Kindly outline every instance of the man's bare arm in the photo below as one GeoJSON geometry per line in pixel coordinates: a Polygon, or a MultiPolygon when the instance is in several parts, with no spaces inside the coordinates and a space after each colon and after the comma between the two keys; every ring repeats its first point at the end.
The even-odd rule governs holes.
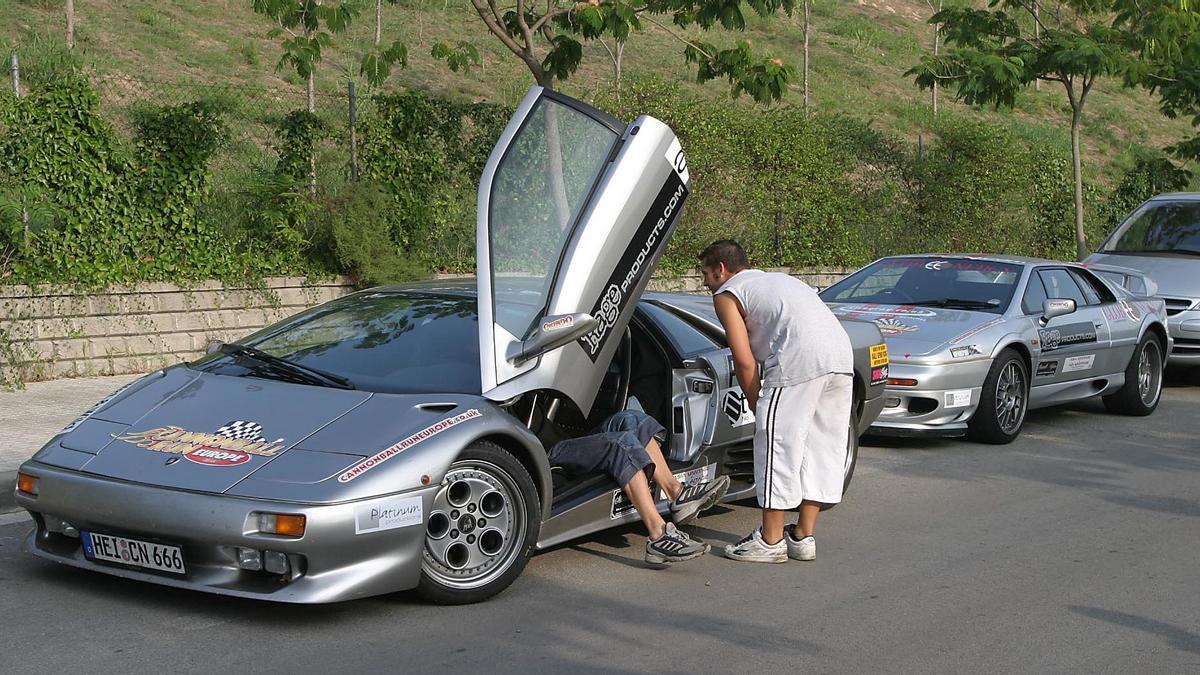
{"type": "Polygon", "coordinates": [[[732,352],[735,374],[745,396],[750,410],[755,410],[760,394],[760,382],[757,363],[751,349],[747,329],[740,305],[735,297],[728,293],[720,293],[714,296],[714,305],[718,318],[725,330],[728,343],[732,352]]]}

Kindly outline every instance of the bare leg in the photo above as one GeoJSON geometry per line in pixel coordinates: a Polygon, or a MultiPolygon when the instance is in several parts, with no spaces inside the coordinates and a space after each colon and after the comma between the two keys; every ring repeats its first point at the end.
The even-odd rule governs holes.
{"type": "Polygon", "coordinates": [[[797,538],[803,538],[815,534],[815,527],[822,503],[806,500],[801,503],[796,529],[796,534],[797,538]]]}
{"type": "Polygon", "coordinates": [[[671,471],[663,454],[659,443],[656,438],[651,438],[645,449],[654,463],[654,480],[668,495],[671,500],[677,499],[683,488],[682,484],[675,477],[671,471]]]}
{"type": "Polygon", "coordinates": [[[646,526],[651,540],[659,539],[665,531],[665,522],[659,513],[649,489],[649,484],[644,472],[638,471],[628,483],[622,488],[635,507],[646,526]]]}
{"type": "Polygon", "coordinates": [[[762,526],[761,535],[764,541],[768,544],[776,544],[782,540],[784,524],[786,516],[786,512],[778,509],[768,509],[764,508],[762,511],[762,526]]]}

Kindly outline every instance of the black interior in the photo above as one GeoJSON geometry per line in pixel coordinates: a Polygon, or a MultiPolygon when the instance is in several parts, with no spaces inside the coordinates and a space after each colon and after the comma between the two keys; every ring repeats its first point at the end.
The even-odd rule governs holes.
{"type": "MultiPolygon", "coordinates": [[[[550,392],[532,392],[514,403],[510,410],[538,437],[547,451],[557,442],[591,433],[608,416],[626,408],[629,397],[636,397],[643,410],[670,429],[671,372],[672,366],[668,353],[643,325],[634,320],[626,331],[601,383],[592,411],[585,417],[569,401],[550,392]]],[[[612,488],[611,480],[604,475],[570,476],[552,466],[556,504],[579,495],[612,488]]]]}

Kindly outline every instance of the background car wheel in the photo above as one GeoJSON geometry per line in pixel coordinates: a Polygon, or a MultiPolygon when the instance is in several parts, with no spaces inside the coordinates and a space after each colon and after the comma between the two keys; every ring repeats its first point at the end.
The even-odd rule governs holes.
{"type": "Polygon", "coordinates": [[[541,507],[536,488],[526,469],[515,457],[493,443],[479,440],[467,448],[449,468],[426,521],[427,535],[423,553],[421,578],[417,590],[424,599],[440,604],[464,604],[482,601],[500,592],[513,582],[525,566],[540,531],[541,507]]]}
{"type": "Polygon", "coordinates": [[[1005,349],[997,356],[984,382],[979,405],[968,424],[968,436],[974,440],[991,444],[1007,444],[1016,439],[1019,434],[1027,412],[1030,386],[1028,370],[1022,357],[1015,350],[1005,349]]]}
{"type": "Polygon", "coordinates": [[[1114,394],[1103,397],[1104,404],[1110,412],[1136,416],[1146,416],[1155,411],[1161,397],[1164,363],[1162,345],[1154,335],[1146,334],[1140,342],[1125,370],[1125,385],[1114,394]]]}

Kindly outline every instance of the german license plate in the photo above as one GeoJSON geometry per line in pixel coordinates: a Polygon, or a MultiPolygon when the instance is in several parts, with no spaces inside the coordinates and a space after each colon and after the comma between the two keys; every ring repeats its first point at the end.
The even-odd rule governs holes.
{"type": "Polygon", "coordinates": [[[110,562],[179,574],[186,574],[181,547],[160,544],[88,531],[81,531],[81,537],[86,557],[91,560],[110,562]]]}

